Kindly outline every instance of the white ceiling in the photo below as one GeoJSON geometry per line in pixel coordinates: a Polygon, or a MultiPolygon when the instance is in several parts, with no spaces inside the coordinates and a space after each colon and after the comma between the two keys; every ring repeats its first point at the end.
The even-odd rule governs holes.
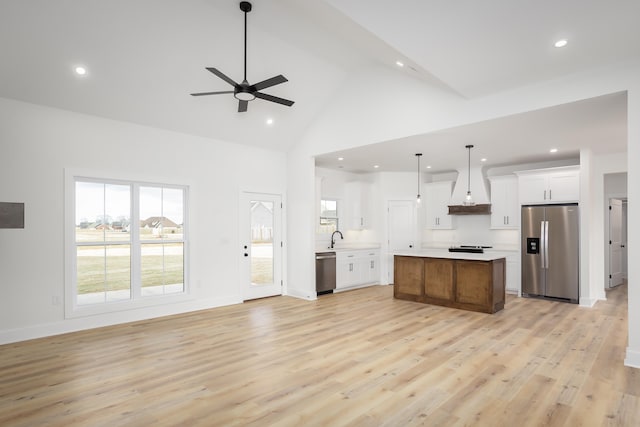
{"type": "MultiPolygon", "coordinates": [[[[430,1],[422,0],[371,1],[359,0],[255,0],[249,19],[248,77],[252,83],[283,73],[290,81],[264,91],[297,102],[290,108],[259,100],[250,103],[248,113],[237,113],[237,101],[230,95],[193,98],[191,92],[229,90],[225,83],[203,69],[212,65],[236,80],[242,78],[242,15],[235,0],[3,0],[0,4],[0,96],[8,98],[217,139],[285,151],[302,138],[307,128],[330,106],[332,97],[350,74],[369,63],[384,63],[393,68],[396,59],[402,59],[408,66],[396,72],[416,75],[416,85],[437,83],[465,97],[476,97],[640,56],[640,26],[634,22],[640,12],[638,0],[571,0],[555,1],[489,0],[430,1]],[[71,72],[75,64],[87,65],[90,74],[80,79],[71,72]],[[552,48],[553,40],[567,36],[570,45],[563,49],[552,48]],[[268,116],[276,121],[272,127],[264,125],[268,116]]],[[[528,151],[531,141],[583,140],[593,133],[611,140],[617,148],[627,132],[621,128],[626,111],[626,100],[620,95],[565,106],[554,112],[534,112],[530,118],[520,116],[478,124],[442,134],[391,142],[406,144],[409,150],[427,140],[439,147],[430,157],[442,160],[442,169],[453,167],[458,155],[454,147],[463,153],[472,128],[474,137],[483,132],[488,140],[473,139],[479,150],[486,144],[486,156],[502,163],[534,155],[528,151]],[[588,134],[582,120],[607,117],[590,125],[588,134]],[[511,134],[500,143],[496,142],[499,134],[511,134]]],[[[366,151],[389,157],[384,144],[366,151]]],[[[575,155],[579,145],[571,141],[562,149],[575,155]]]]}

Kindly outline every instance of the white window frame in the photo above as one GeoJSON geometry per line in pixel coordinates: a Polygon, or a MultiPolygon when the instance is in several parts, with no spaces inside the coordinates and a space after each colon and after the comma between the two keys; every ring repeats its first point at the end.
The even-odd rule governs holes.
{"type": "MultiPolygon", "coordinates": [[[[189,184],[167,183],[167,178],[152,178],[140,176],[123,176],[117,173],[69,169],[65,169],[65,318],[71,318],[123,311],[174,303],[179,303],[192,300],[189,273],[189,184]],[[130,233],[131,279],[131,298],[123,301],[110,301],[102,303],[81,305],[77,305],[77,246],[75,232],[76,184],[77,181],[124,185],[130,185],[131,191],[131,229],[130,233]],[[140,224],[139,211],[139,189],[141,187],[150,187],[174,188],[183,190],[183,207],[184,211],[183,236],[181,243],[183,243],[183,292],[163,295],[141,296],[141,257],[138,249],[148,241],[140,239],[139,228],[133,224],[140,224]]],[[[177,238],[168,242],[177,242],[177,238]]]]}

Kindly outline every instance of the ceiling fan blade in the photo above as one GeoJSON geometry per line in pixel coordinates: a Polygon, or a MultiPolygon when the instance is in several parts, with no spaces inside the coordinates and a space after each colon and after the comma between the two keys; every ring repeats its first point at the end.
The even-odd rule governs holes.
{"type": "Polygon", "coordinates": [[[219,91],[215,92],[209,92],[195,93],[189,94],[192,96],[203,96],[208,95],[227,94],[234,93],[234,91],[219,91]]]}
{"type": "Polygon", "coordinates": [[[239,100],[238,108],[238,112],[246,112],[247,110],[248,105],[248,101],[239,100]]]}
{"type": "Polygon", "coordinates": [[[255,92],[254,95],[258,98],[277,103],[288,106],[292,106],[295,102],[285,99],[266,94],[258,92],[255,92]]]}
{"type": "Polygon", "coordinates": [[[255,84],[254,86],[256,90],[260,90],[273,86],[289,81],[282,75],[278,75],[255,84]]]}
{"type": "Polygon", "coordinates": [[[227,76],[215,68],[210,67],[206,67],[207,70],[214,74],[234,87],[237,86],[237,83],[227,76]]]}

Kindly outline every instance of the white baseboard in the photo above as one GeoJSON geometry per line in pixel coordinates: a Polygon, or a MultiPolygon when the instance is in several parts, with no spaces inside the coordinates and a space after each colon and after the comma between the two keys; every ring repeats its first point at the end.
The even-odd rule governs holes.
{"type": "Polygon", "coordinates": [[[317,299],[317,295],[315,292],[310,294],[308,290],[301,290],[293,288],[287,288],[286,293],[285,295],[293,297],[310,301],[316,300],[317,299]]]}
{"type": "Polygon", "coordinates": [[[640,351],[636,350],[632,350],[628,346],[626,352],[626,357],[624,361],[624,365],[626,366],[640,369],[640,351]]]}
{"type": "Polygon", "coordinates": [[[187,302],[138,309],[78,318],[72,318],[44,324],[0,331],[0,344],[6,344],[90,329],[173,315],[242,303],[242,298],[238,295],[231,296],[191,300],[187,302]]]}
{"type": "Polygon", "coordinates": [[[592,298],[580,297],[579,301],[579,305],[582,307],[592,308],[596,303],[599,300],[596,298],[592,298]]]}

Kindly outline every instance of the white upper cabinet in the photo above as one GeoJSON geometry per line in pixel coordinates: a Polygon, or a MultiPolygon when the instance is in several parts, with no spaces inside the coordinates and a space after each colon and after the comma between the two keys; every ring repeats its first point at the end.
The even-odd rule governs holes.
{"type": "Polygon", "coordinates": [[[453,181],[444,181],[440,182],[429,183],[424,185],[424,205],[426,212],[426,226],[430,229],[454,229],[453,217],[448,213],[448,207],[451,203],[451,197],[453,185],[453,181]]]}
{"type": "Polygon", "coordinates": [[[507,176],[489,177],[491,185],[491,229],[518,229],[520,224],[520,208],[518,200],[518,178],[514,175],[507,176]]]}
{"type": "Polygon", "coordinates": [[[373,186],[371,183],[359,181],[353,181],[345,184],[346,214],[346,229],[359,230],[371,227],[372,201],[373,186]]]}
{"type": "Polygon", "coordinates": [[[517,172],[519,179],[519,194],[520,204],[524,205],[529,204],[551,204],[556,203],[579,202],[579,166],[565,167],[542,170],[517,172]]]}

